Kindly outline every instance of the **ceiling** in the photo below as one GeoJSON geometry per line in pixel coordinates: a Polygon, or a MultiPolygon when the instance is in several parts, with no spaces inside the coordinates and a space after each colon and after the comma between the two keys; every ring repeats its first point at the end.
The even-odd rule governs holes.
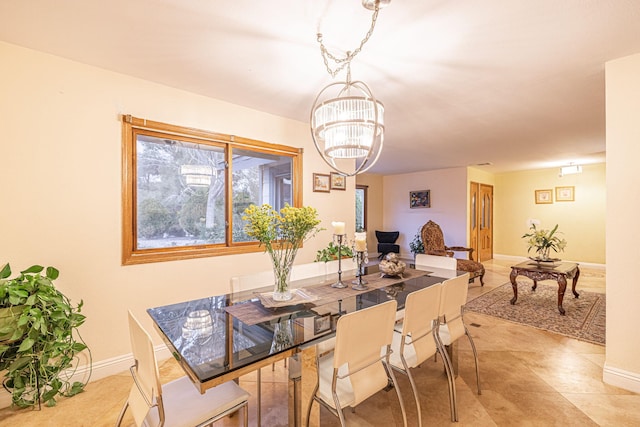
{"type": "MultiPolygon", "coordinates": [[[[605,105],[604,62],[640,52],[640,0],[459,0],[396,0],[380,12],[374,33],[351,65],[353,80],[363,80],[385,106],[386,137],[382,157],[370,172],[390,174],[482,164],[485,171],[494,172],[552,167],[575,162],[584,164],[605,161],[605,105]]],[[[320,30],[328,47],[334,55],[355,50],[369,27],[372,15],[357,0],[81,0],[0,0],[0,40],[304,122],[319,91],[332,81],[323,64],[315,34],[320,30]]]]}

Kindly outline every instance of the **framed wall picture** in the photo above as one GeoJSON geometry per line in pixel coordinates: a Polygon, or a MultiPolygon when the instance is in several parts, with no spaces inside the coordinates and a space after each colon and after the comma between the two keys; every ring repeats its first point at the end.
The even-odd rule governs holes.
{"type": "Polygon", "coordinates": [[[535,190],[535,203],[538,204],[552,204],[553,202],[553,191],[550,189],[545,189],[541,190],[535,190]]]}
{"type": "Polygon", "coordinates": [[[331,315],[332,314],[328,313],[323,315],[314,317],[314,334],[319,334],[319,333],[327,331],[331,329],[331,315]]]}
{"type": "Polygon", "coordinates": [[[346,177],[337,173],[331,172],[330,175],[330,186],[331,190],[346,190],[346,177]]]}
{"type": "Polygon", "coordinates": [[[326,174],[313,173],[313,192],[330,192],[330,175],[326,174]]]}
{"type": "Polygon", "coordinates": [[[430,190],[421,190],[419,191],[410,191],[410,208],[430,208],[430,190]]]}
{"type": "Polygon", "coordinates": [[[560,202],[561,201],[575,201],[574,186],[564,186],[562,187],[555,187],[556,196],[556,201],[560,202]]]}

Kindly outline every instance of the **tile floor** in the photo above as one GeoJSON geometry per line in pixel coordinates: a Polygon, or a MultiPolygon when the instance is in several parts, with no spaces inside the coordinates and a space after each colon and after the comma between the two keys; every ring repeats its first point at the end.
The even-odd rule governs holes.
{"type": "MultiPolygon", "coordinates": [[[[601,379],[605,355],[603,347],[470,312],[466,317],[467,324],[474,323],[471,332],[479,352],[482,387],[482,395],[476,395],[473,362],[468,342],[462,340],[459,347],[460,374],[456,381],[459,409],[459,426],[640,426],[640,395],[604,384],[601,379]]],[[[87,385],[86,392],[69,399],[62,399],[56,408],[44,408],[40,411],[0,409],[0,425],[27,426],[112,426],[127,395],[131,382],[130,376],[124,372],[87,385]]],[[[431,426],[457,425],[450,423],[446,379],[439,361],[435,363],[428,362],[414,372],[420,389],[424,424],[431,426]]],[[[274,370],[263,368],[263,426],[283,426],[287,424],[287,386],[286,371],[281,361],[274,370]]],[[[359,406],[354,413],[345,411],[349,426],[387,426],[402,425],[398,402],[394,392],[381,392],[359,406]]],[[[510,262],[493,260],[485,263],[487,272],[483,289],[476,284],[470,286],[469,299],[508,281],[510,262]]],[[[601,292],[605,291],[605,275],[603,270],[583,268],[577,289],[601,292]]],[[[416,425],[416,416],[408,379],[398,374],[401,389],[405,397],[410,426],[416,425]]],[[[163,379],[170,380],[183,373],[174,361],[166,361],[161,368],[163,379]]],[[[255,374],[241,377],[240,384],[250,392],[255,392],[255,374]]],[[[322,426],[340,425],[329,412],[321,411],[322,426]]],[[[240,415],[219,422],[223,426],[242,425],[240,415]]],[[[250,425],[255,425],[255,399],[250,400],[250,425]]],[[[123,425],[132,426],[132,418],[126,417],[123,425]]]]}

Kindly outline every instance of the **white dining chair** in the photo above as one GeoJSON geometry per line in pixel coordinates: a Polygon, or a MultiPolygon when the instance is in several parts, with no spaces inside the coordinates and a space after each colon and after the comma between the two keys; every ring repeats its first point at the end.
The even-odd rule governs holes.
{"type": "Polygon", "coordinates": [[[408,377],[412,390],[416,406],[418,419],[418,427],[422,427],[422,418],[420,401],[418,389],[411,370],[419,366],[428,359],[438,353],[442,355],[444,366],[447,374],[449,398],[450,402],[451,420],[455,421],[454,407],[455,385],[451,363],[447,354],[437,337],[438,319],[442,285],[439,283],[410,293],[407,297],[405,303],[405,312],[400,332],[397,325],[393,338],[390,360],[391,365],[394,369],[408,377]]]}
{"type": "Polygon", "coordinates": [[[161,384],[152,338],[130,311],[128,315],[132,350],[135,362],[130,371],[134,381],[127,399],[116,422],[116,427],[121,425],[124,415],[129,407],[137,426],[180,427],[208,425],[222,418],[242,409],[244,426],[248,427],[248,393],[232,381],[227,382],[210,389],[204,394],[200,394],[189,378],[185,376],[163,385],[161,384]]]}
{"type": "Polygon", "coordinates": [[[450,257],[422,254],[416,254],[415,259],[415,268],[419,270],[426,270],[430,271],[432,276],[439,277],[446,279],[457,277],[457,262],[455,258],[450,257]]]}
{"type": "MultiPolygon", "coordinates": [[[[465,305],[467,300],[469,277],[469,272],[455,278],[445,280],[442,284],[442,291],[440,301],[438,332],[438,336],[443,346],[450,346],[461,337],[466,335],[470,343],[474,358],[476,374],[477,390],[478,394],[481,394],[478,359],[476,348],[473,340],[464,322],[463,314],[465,305]]],[[[454,394],[452,402],[456,421],[458,420],[457,413],[457,402],[454,394]]]]}
{"type": "Polygon", "coordinates": [[[397,394],[402,412],[404,427],[407,425],[406,412],[400,391],[393,372],[389,365],[389,361],[397,303],[394,299],[381,304],[346,314],[340,317],[337,323],[334,349],[326,355],[319,354],[315,361],[318,375],[317,382],[307,409],[306,423],[308,427],[313,402],[317,402],[325,407],[340,420],[342,427],[346,426],[343,408],[350,407],[354,408],[362,402],[388,386],[390,379],[397,394]]]}

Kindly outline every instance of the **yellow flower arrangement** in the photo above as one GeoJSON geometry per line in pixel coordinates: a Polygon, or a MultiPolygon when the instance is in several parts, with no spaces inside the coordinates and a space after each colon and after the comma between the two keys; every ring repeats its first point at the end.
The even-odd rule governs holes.
{"type": "Polygon", "coordinates": [[[287,204],[279,212],[275,210],[268,203],[258,206],[251,204],[244,212],[242,219],[246,222],[244,230],[247,235],[254,238],[265,247],[265,251],[269,253],[273,264],[275,280],[274,299],[286,300],[291,298],[288,288],[288,283],[291,270],[297,251],[305,240],[312,237],[323,228],[318,227],[321,221],[317,217],[317,209],[310,207],[293,207],[287,204]]]}

